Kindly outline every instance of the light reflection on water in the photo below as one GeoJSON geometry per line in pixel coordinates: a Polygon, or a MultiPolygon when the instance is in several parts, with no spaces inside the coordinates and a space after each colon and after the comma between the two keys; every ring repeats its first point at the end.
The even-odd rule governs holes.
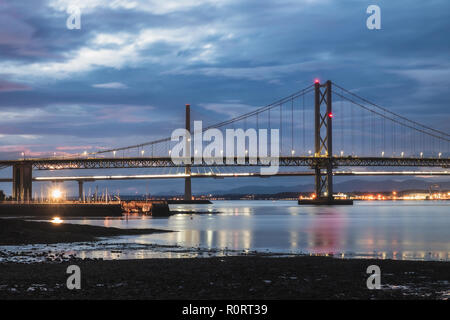
{"type": "MultiPolygon", "coordinates": [[[[210,205],[171,205],[171,210],[184,211],[200,211],[204,214],[179,214],[166,218],[141,217],[93,220],[85,219],[66,222],[124,228],[154,228],[174,230],[178,232],[127,237],[120,237],[122,242],[141,244],[177,245],[186,248],[198,248],[227,250],[251,250],[290,253],[327,254],[342,257],[357,258],[362,257],[390,259],[450,260],[450,211],[448,202],[418,201],[378,202],[355,202],[354,206],[319,207],[311,206],[298,206],[295,201],[216,201],[210,205]]],[[[117,242],[117,238],[108,241],[117,242]]]]}

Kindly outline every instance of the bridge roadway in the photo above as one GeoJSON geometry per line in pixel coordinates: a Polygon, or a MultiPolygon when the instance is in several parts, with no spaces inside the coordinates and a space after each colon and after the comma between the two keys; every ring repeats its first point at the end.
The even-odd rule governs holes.
{"type": "MultiPolygon", "coordinates": [[[[252,173],[192,173],[189,175],[183,173],[175,174],[134,175],[108,175],[86,176],[73,176],[35,177],[31,179],[36,182],[58,182],[71,181],[86,182],[102,180],[136,180],[159,179],[177,179],[190,177],[191,178],[211,178],[218,179],[231,178],[256,177],[265,178],[285,176],[314,176],[316,172],[280,172],[274,175],[269,176],[258,173],[250,172],[252,173]]],[[[411,176],[445,176],[450,175],[450,171],[366,171],[354,172],[350,171],[334,171],[333,176],[400,176],[404,175],[411,176]]],[[[13,178],[0,178],[0,182],[13,182],[13,178]]]]}
{"type": "MultiPolygon", "coordinates": [[[[184,167],[183,163],[176,164],[171,157],[134,157],[120,158],[47,158],[12,160],[0,160],[0,168],[18,165],[31,165],[34,170],[56,170],[79,169],[99,169],[132,168],[184,167]]],[[[450,158],[421,158],[399,157],[367,157],[345,156],[334,156],[330,158],[325,157],[305,156],[280,156],[278,159],[278,165],[282,167],[293,167],[305,166],[311,168],[324,165],[328,160],[332,161],[333,167],[437,167],[448,168],[450,165],[450,158]]],[[[267,162],[271,158],[266,158],[252,162],[248,157],[238,158],[236,156],[232,164],[227,163],[224,157],[221,164],[208,164],[207,161],[213,159],[204,159],[201,164],[195,164],[193,157],[191,167],[210,167],[233,166],[267,166],[267,162]]]]}
{"type": "MultiPolygon", "coordinates": [[[[230,162],[223,158],[221,163],[217,163],[216,159],[203,159],[201,163],[197,164],[191,159],[192,163],[190,167],[221,167],[225,166],[260,167],[277,164],[281,167],[296,167],[305,166],[315,170],[312,172],[279,172],[274,175],[263,175],[259,173],[217,173],[213,172],[201,174],[190,171],[184,174],[166,175],[114,176],[107,176],[41,177],[33,177],[32,170],[39,170],[101,169],[128,168],[162,168],[173,167],[184,168],[185,164],[179,159],[173,159],[169,157],[144,157],[122,158],[65,158],[8,160],[0,161],[0,168],[13,167],[13,179],[0,179],[0,182],[13,182],[13,199],[26,201],[32,199],[32,181],[51,181],[55,182],[68,181],[77,181],[79,186],[79,196],[82,200],[83,192],[83,183],[87,181],[104,180],[151,179],[183,178],[190,183],[190,178],[258,177],[285,176],[316,176],[316,180],[322,179],[321,168],[356,167],[435,167],[448,168],[450,164],[450,159],[446,158],[366,157],[318,157],[314,156],[308,157],[288,157],[282,156],[278,158],[257,159],[248,157],[236,158],[230,162]]],[[[391,172],[387,171],[367,172],[346,172],[330,170],[327,174],[331,182],[330,176],[339,175],[448,175],[446,170],[431,172],[405,171],[391,172]]],[[[190,192],[185,192],[185,198],[191,198],[190,192]]]]}

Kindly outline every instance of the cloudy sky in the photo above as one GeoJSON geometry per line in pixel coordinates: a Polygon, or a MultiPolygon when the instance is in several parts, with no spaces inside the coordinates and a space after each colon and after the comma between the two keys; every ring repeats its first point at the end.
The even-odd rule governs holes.
{"type": "Polygon", "coordinates": [[[170,135],[172,128],[183,126],[183,108],[185,103],[191,103],[194,117],[206,114],[210,121],[228,119],[230,112],[243,113],[287,95],[312,83],[314,78],[330,79],[397,112],[441,130],[448,131],[449,111],[450,57],[450,4],[449,0],[409,1],[349,0],[151,0],[146,1],[128,0],[0,0],[0,159],[18,158],[23,151],[30,156],[67,153],[133,144],[170,135]],[[367,6],[377,4],[381,9],[382,30],[367,30],[367,6]],[[66,26],[69,6],[77,6],[81,12],[81,30],[69,30],[66,26]]]}

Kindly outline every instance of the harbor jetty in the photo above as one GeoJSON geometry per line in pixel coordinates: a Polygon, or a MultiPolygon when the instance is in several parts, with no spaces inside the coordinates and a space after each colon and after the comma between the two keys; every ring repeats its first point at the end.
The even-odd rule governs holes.
{"type": "Polygon", "coordinates": [[[115,216],[122,216],[123,212],[122,207],[120,203],[64,203],[26,203],[4,202],[0,204],[0,216],[8,216],[12,217],[16,216],[49,217],[72,217],[115,216]]]}
{"type": "Polygon", "coordinates": [[[207,204],[212,203],[208,200],[153,200],[127,200],[104,202],[88,202],[70,201],[48,202],[26,202],[6,201],[0,202],[0,216],[11,217],[20,216],[41,217],[45,218],[52,217],[111,217],[119,217],[125,214],[140,214],[161,217],[166,217],[172,215],[168,204],[207,204]]]}

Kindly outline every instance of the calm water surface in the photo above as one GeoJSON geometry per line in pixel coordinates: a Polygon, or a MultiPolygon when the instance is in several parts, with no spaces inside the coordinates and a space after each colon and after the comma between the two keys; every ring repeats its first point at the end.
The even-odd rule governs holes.
{"type": "MultiPolygon", "coordinates": [[[[428,260],[450,260],[450,202],[419,201],[375,202],[355,202],[354,206],[317,207],[311,206],[298,206],[296,201],[215,201],[210,205],[171,205],[171,209],[177,211],[197,211],[203,214],[177,214],[167,218],[142,217],[93,220],[85,219],[65,222],[124,228],[153,228],[174,230],[179,232],[138,236],[120,237],[120,242],[144,246],[139,250],[121,254],[122,258],[136,258],[154,256],[145,252],[145,244],[175,245],[187,248],[218,249],[221,255],[228,250],[232,252],[240,252],[244,250],[264,252],[317,254],[327,254],[347,258],[378,258],[428,260]]],[[[102,253],[104,258],[115,258],[114,255],[102,253]]],[[[106,243],[118,243],[118,237],[106,243]]],[[[184,256],[172,252],[170,256],[177,257],[184,256]]]]}

